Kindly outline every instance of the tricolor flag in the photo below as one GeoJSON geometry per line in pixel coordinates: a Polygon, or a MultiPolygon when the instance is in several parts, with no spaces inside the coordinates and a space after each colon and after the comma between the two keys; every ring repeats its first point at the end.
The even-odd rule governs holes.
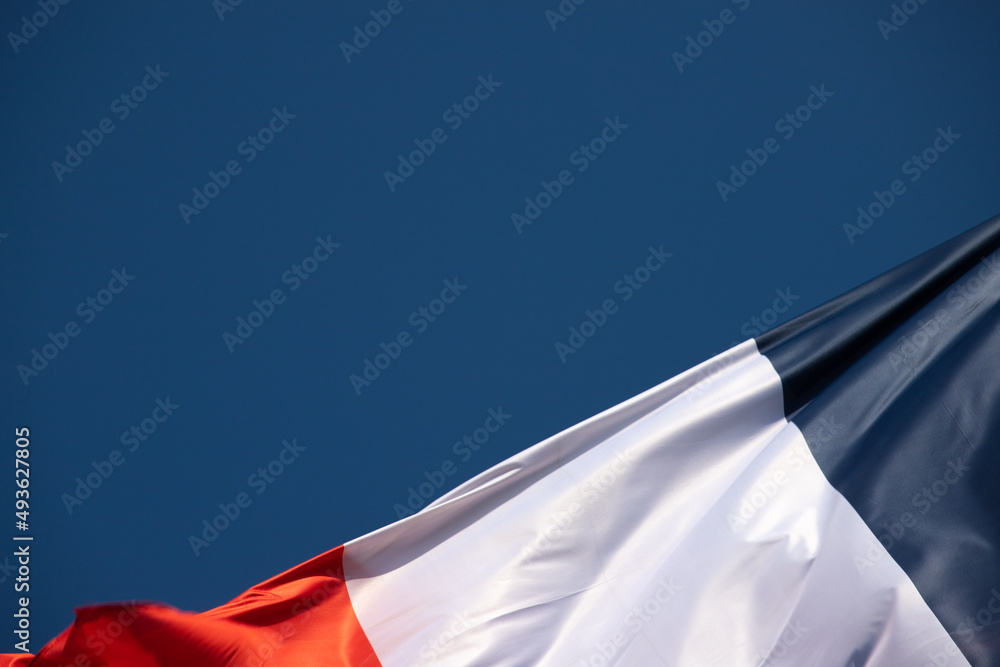
{"type": "Polygon", "coordinates": [[[782,326],[752,339],[520,453],[456,488],[414,515],[330,551],[256,586],[220,608],[193,615],[155,604],[114,604],[78,609],[76,622],[36,656],[7,656],[0,665],[113,667],[470,666],[897,667],[1000,666],[1000,251],[999,216],[782,326]]]}

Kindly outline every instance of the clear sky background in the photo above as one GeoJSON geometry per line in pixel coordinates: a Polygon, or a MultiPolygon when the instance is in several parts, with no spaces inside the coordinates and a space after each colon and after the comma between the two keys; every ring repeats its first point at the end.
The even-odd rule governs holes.
{"type": "MultiPolygon", "coordinates": [[[[305,559],[394,521],[399,516],[530,445],[711,357],[768,325],[793,317],[1000,212],[999,6],[983,0],[881,2],[637,1],[438,3],[422,0],[279,3],[196,0],[162,5],[15,0],[0,8],[4,172],[0,221],[2,450],[11,459],[0,485],[0,587],[0,615],[15,607],[12,535],[32,534],[30,588],[33,651],[72,621],[74,606],[116,600],[159,600],[186,610],[204,610],[305,559]],[[15,529],[14,428],[31,430],[29,531],[15,529]],[[492,410],[508,416],[494,433],[481,432],[492,410]],[[234,521],[216,516],[238,500],[245,504],[234,521]],[[213,535],[202,521],[226,527],[213,535]]],[[[1,651],[13,650],[13,623],[0,623],[1,651]]]]}

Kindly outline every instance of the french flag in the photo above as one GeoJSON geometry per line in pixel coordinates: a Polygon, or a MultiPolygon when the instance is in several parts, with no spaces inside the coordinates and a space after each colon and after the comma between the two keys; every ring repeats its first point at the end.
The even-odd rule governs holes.
{"type": "Polygon", "coordinates": [[[417,513],[298,565],[208,612],[188,613],[152,603],[103,605],[78,609],[75,623],[34,655],[2,655],[0,666],[67,667],[545,666],[818,667],[1000,666],[1000,219],[996,217],[859,287],[525,450],[463,484],[417,513]]]}

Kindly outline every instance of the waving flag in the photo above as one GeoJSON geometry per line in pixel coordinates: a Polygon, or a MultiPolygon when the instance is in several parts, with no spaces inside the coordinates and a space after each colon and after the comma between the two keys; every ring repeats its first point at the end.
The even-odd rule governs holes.
{"type": "Polygon", "coordinates": [[[7,656],[0,664],[48,666],[263,666],[378,665],[531,666],[675,665],[696,667],[1000,665],[1000,252],[1000,216],[813,310],[522,452],[451,491],[417,514],[327,552],[247,591],[222,607],[196,615],[153,604],[118,604],[79,609],[75,622],[36,656],[7,656]]]}

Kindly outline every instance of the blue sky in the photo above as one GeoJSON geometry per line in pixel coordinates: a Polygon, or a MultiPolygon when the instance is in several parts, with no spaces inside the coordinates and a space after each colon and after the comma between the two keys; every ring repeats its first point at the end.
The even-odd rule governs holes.
{"type": "MultiPolygon", "coordinates": [[[[275,4],[200,0],[161,6],[18,0],[0,8],[5,209],[0,220],[2,415],[11,453],[17,426],[31,428],[32,650],[71,623],[73,606],[113,600],[159,600],[190,611],[215,607],[260,580],[387,523],[529,445],[674,375],[769,326],[799,314],[999,212],[998,91],[1000,8],[986,2],[693,2],[438,4],[422,1],[275,4]]],[[[13,577],[0,558],[0,609],[14,608],[13,577]]],[[[12,538],[15,482],[12,470],[2,482],[12,538]]]]}

